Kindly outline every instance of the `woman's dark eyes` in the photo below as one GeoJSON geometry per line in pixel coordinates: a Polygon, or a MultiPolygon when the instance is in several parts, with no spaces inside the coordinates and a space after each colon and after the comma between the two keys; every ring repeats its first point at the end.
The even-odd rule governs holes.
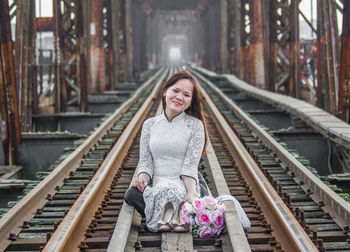
{"type": "MultiPolygon", "coordinates": [[[[180,91],[177,89],[173,89],[173,92],[178,93],[180,91]]],[[[186,97],[190,97],[190,95],[189,94],[185,94],[186,97]]]]}

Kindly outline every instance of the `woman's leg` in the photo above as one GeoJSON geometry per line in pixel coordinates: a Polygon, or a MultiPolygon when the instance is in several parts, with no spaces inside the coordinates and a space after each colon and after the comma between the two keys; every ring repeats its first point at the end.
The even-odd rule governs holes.
{"type": "Polygon", "coordinates": [[[125,199],[126,203],[132,206],[144,217],[145,217],[144,211],[145,207],[145,203],[143,197],[143,193],[138,190],[137,188],[131,187],[125,193],[125,199]]]}

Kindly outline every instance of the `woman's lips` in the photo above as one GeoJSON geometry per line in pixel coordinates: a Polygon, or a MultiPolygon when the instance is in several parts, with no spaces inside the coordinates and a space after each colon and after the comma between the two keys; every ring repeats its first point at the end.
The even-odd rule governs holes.
{"type": "Polygon", "coordinates": [[[174,102],[175,106],[180,106],[182,105],[178,102],[174,101],[173,104],[174,102]]]}

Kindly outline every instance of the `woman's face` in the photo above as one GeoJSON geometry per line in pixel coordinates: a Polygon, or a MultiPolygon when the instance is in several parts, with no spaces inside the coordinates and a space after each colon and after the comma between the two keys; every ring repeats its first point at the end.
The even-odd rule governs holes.
{"type": "Polygon", "coordinates": [[[173,115],[175,115],[185,110],[190,106],[192,98],[193,92],[193,85],[190,80],[186,79],[180,79],[173,85],[168,88],[165,93],[166,109],[168,116],[173,115]]]}

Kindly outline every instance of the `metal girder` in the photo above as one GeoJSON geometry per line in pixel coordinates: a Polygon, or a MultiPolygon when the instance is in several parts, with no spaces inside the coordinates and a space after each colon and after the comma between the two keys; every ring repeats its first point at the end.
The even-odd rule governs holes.
{"type": "MultiPolygon", "coordinates": [[[[335,12],[334,0],[318,0],[317,16],[318,24],[317,22],[318,37],[317,66],[318,93],[317,95],[319,99],[322,99],[322,90],[325,90],[324,103],[325,101],[325,109],[331,113],[336,115],[338,102],[338,87],[339,79],[337,67],[337,29],[335,19],[336,19],[335,12]]],[[[317,105],[322,105],[319,101],[317,105]]]]}
{"type": "Polygon", "coordinates": [[[290,29],[289,48],[289,60],[290,68],[289,83],[288,94],[297,98],[300,98],[300,81],[301,77],[300,72],[300,49],[299,30],[298,7],[299,0],[291,0],[290,9],[290,17],[291,25],[290,29]]]}
{"type": "Polygon", "coordinates": [[[114,67],[114,54],[115,52],[113,47],[112,32],[113,29],[112,22],[111,1],[112,0],[104,0],[104,13],[103,17],[104,23],[104,37],[105,43],[104,47],[105,57],[105,65],[106,75],[108,78],[108,82],[109,90],[114,90],[115,88],[115,77],[113,69],[114,67]]]}
{"type": "Polygon", "coordinates": [[[251,69],[250,74],[250,81],[252,85],[257,87],[264,88],[265,86],[265,68],[264,49],[265,51],[264,44],[263,15],[263,0],[256,0],[250,4],[250,9],[251,9],[249,17],[250,17],[250,40],[249,47],[250,65],[251,69]]]}
{"type": "Polygon", "coordinates": [[[250,36],[250,31],[249,26],[250,28],[251,4],[252,6],[251,0],[241,0],[241,24],[240,28],[241,48],[241,56],[240,60],[241,64],[240,63],[241,67],[242,78],[247,81],[250,82],[250,72],[253,66],[249,63],[251,63],[251,57],[249,57],[250,51],[249,52],[250,36]]]}
{"type": "Polygon", "coordinates": [[[21,136],[19,117],[18,98],[16,83],[15,68],[13,50],[13,42],[11,36],[10,18],[8,0],[0,1],[0,46],[1,44],[0,53],[0,102],[1,118],[0,122],[1,136],[4,152],[5,164],[12,165],[19,163],[18,144],[20,142],[21,136]]]}
{"type": "Polygon", "coordinates": [[[227,62],[228,71],[235,74],[236,76],[240,78],[242,77],[241,68],[241,46],[240,48],[241,42],[240,30],[241,22],[241,0],[227,0],[227,40],[228,38],[227,45],[228,49],[227,62]]]}
{"type": "Polygon", "coordinates": [[[114,70],[115,74],[115,82],[123,81],[125,82],[129,80],[130,77],[129,72],[129,63],[127,41],[126,13],[126,0],[116,0],[111,2],[111,7],[113,15],[112,16],[112,21],[113,33],[112,31],[113,48],[115,52],[115,56],[114,60],[115,64],[114,70]]]}
{"type": "Polygon", "coordinates": [[[91,85],[91,92],[104,92],[105,88],[105,77],[106,73],[105,68],[105,57],[104,44],[105,44],[103,32],[104,32],[103,27],[103,14],[104,0],[95,0],[91,5],[91,21],[93,28],[91,32],[90,38],[91,44],[90,43],[91,49],[91,76],[92,80],[91,85]]]}
{"type": "Polygon", "coordinates": [[[127,37],[126,16],[126,0],[119,0],[120,8],[119,7],[120,12],[119,14],[120,20],[119,18],[120,28],[120,56],[120,63],[121,63],[120,67],[123,81],[126,82],[129,80],[129,71],[128,64],[129,66],[128,58],[127,37]]]}
{"type": "Polygon", "coordinates": [[[87,90],[86,65],[87,63],[85,58],[86,54],[86,49],[84,35],[84,18],[82,13],[83,9],[82,7],[85,1],[81,0],[54,0],[55,37],[55,49],[56,83],[56,95],[55,112],[61,112],[66,110],[66,102],[74,96],[78,97],[81,112],[82,111],[87,111],[87,90]]]}
{"type": "Polygon", "coordinates": [[[34,110],[37,111],[38,105],[37,82],[37,68],[35,56],[36,41],[35,2],[34,0],[17,0],[16,19],[16,29],[15,52],[16,77],[19,93],[21,126],[21,131],[31,131],[32,125],[32,115],[34,110]]]}
{"type": "Polygon", "coordinates": [[[338,112],[340,117],[344,120],[349,123],[350,121],[350,62],[350,1],[343,1],[343,19],[341,41],[341,53],[340,64],[339,89],[338,112]]]}

